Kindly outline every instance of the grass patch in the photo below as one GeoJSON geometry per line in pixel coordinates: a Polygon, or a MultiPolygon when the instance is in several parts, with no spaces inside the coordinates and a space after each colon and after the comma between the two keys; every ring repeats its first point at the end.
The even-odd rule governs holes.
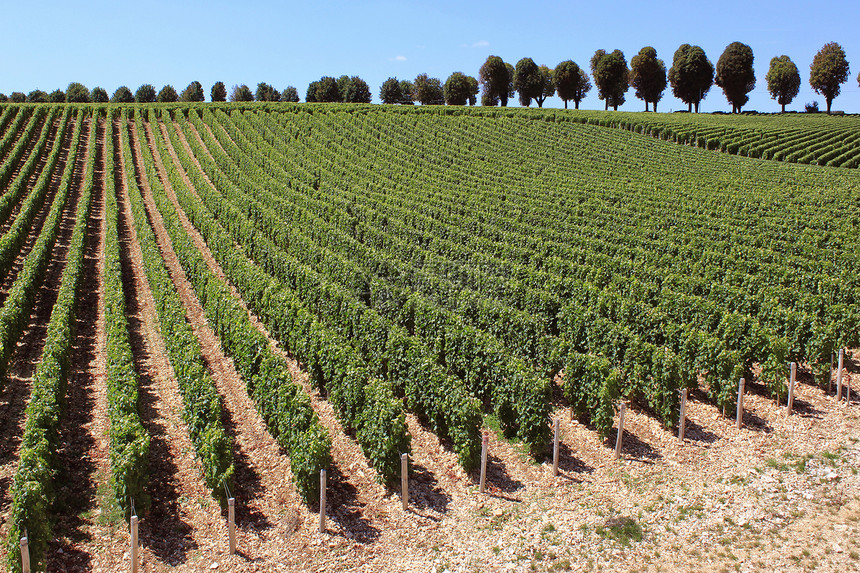
{"type": "Polygon", "coordinates": [[[640,524],[634,518],[623,516],[612,517],[596,528],[596,533],[603,538],[613,540],[624,546],[628,546],[633,542],[640,542],[643,537],[643,530],[640,524]]]}

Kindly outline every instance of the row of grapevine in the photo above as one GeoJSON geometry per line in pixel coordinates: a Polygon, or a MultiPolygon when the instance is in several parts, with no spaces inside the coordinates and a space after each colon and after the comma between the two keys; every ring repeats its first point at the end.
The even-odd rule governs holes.
{"type": "Polygon", "coordinates": [[[119,507],[130,514],[132,505],[141,513],[146,512],[150,502],[147,492],[150,437],[143,425],[139,412],[139,379],[134,366],[122,273],[118,210],[116,192],[119,183],[115,177],[118,165],[116,157],[119,134],[115,131],[113,118],[109,113],[105,119],[104,182],[105,219],[104,260],[103,278],[104,284],[106,375],[109,430],[110,489],[119,507]]]}
{"type": "MultiPolygon", "coordinates": [[[[199,343],[186,319],[184,308],[163,261],[153,232],[149,225],[141,196],[135,178],[136,165],[132,152],[132,128],[137,131],[139,140],[142,127],[138,116],[134,125],[128,126],[128,115],[124,112],[120,120],[128,130],[121,130],[121,147],[133,222],[142,255],[146,276],[156,304],[161,333],[178,383],[183,405],[182,417],[188,428],[192,444],[201,463],[205,482],[217,499],[225,499],[225,487],[230,484],[234,472],[233,445],[223,426],[221,401],[214,384],[203,362],[199,343]]],[[[139,179],[154,179],[150,168],[137,173],[139,179]]]]}
{"type": "MultiPolygon", "coordinates": [[[[87,236],[87,228],[92,195],[96,136],[95,119],[91,118],[87,148],[90,152],[86,166],[83,191],[78,201],[76,218],[58,294],[48,326],[43,352],[33,378],[31,398],[25,411],[26,423],[19,454],[20,460],[11,489],[11,527],[8,537],[8,563],[11,571],[20,568],[19,539],[27,532],[33,565],[38,568],[43,564],[47,545],[51,537],[51,520],[50,509],[56,495],[52,484],[57,469],[55,454],[59,446],[59,432],[70,368],[70,353],[75,333],[75,315],[87,236]]],[[[34,261],[48,261],[56,239],[65,204],[64,199],[52,212],[32,254],[34,261]]],[[[60,184],[62,190],[57,196],[68,197],[84,116],[82,109],[78,114],[66,171],[60,184]]],[[[43,273],[47,263],[33,264],[41,268],[43,273]]],[[[37,290],[41,278],[30,287],[37,290]]]]}
{"type": "MultiPolygon", "coordinates": [[[[225,284],[209,269],[200,252],[185,232],[159,178],[149,178],[153,197],[178,259],[187,278],[195,290],[208,320],[218,337],[225,351],[232,359],[271,434],[288,453],[295,484],[305,503],[317,499],[319,495],[319,470],[329,467],[331,459],[331,442],[327,432],[321,425],[311,406],[309,397],[299,385],[292,380],[286,361],[271,350],[264,335],[257,330],[240,304],[231,294],[225,284]]],[[[155,136],[154,143],[167,172],[171,189],[182,189],[184,183],[169,158],[161,137],[155,136]]],[[[154,160],[149,146],[142,143],[144,161],[148,163],[154,160]]],[[[157,128],[157,122],[150,125],[157,128]]]]}
{"type": "MultiPolygon", "coordinates": [[[[282,188],[284,194],[253,198],[258,205],[255,213],[259,232],[269,235],[279,248],[298,258],[306,265],[325,273],[355,291],[353,299],[360,302],[362,289],[370,292],[369,300],[362,301],[374,312],[425,341],[427,347],[426,358],[442,365],[464,382],[475,395],[492,405],[506,431],[519,437],[536,453],[542,452],[548,442],[548,411],[549,381],[539,377],[517,358],[509,356],[494,338],[464,324],[458,316],[438,308],[418,293],[410,292],[378,275],[374,282],[365,286],[368,261],[381,260],[373,255],[359,256],[355,250],[321,248],[313,241],[303,241],[301,227],[294,227],[288,236],[273,236],[271,229],[280,228],[281,222],[298,217],[300,206],[289,202],[289,190],[271,176],[262,185],[275,189],[282,188]],[[386,297],[382,301],[374,293],[386,297]],[[342,256],[339,252],[347,253],[350,257],[342,256]]],[[[261,141],[242,141],[247,130],[231,129],[232,139],[224,136],[220,146],[236,150],[236,157],[244,157],[262,171],[276,169],[280,159],[270,154],[273,160],[267,168],[263,155],[266,145],[261,141]],[[244,150],[237,148],[236,141],[241,142],[244,150]]],[[[303,297],[319,296],[320,288],[311,283],[304,292],[303,297]]],[[[397,347],[387,348],[381,343],[379,349],[385,348],[388,363],[401,363],[392,356],[397,347]]],[[[317,219],[308,228],[322,229],[323,222],[317,219]]],[[[330,228],[324,233],[331,241],[337,232],[330,228]]],[[[376,332],[384,343],[386,334],[376,332]]],[[[329,208],[321,205],[319,213],[329,208]]],[[[304,280],[290,279],[301,284],[304,280]]]]}
{"type": "MultiPolygon", "coordinates": [[[[249,306],[263,321],[283,346],[306,365],[315,383],[326,391],[345,427],[355,431],[357,440],[373,466],[387,482],[397,478],[399,470],[399,454],[409,450],[409,438],[401,405],[395,400],[390,385],[372,377],[363,361],[358,357],[343,337],[316,320],[290,289],[266,273],[245,256],[243,244],[236,245],[220,224],[242,225],[242,218],[219,213],[217,221],[208,211],[193,203],[193,196],[178,187],[177,196],[186,214],[205,239],[213,255],[249,306]]],[[[189,158],[177,141],[173,125],[168,123],[174,146],[199,195],[204,196],[212,190],[192,166],[189,158]]],[[[204,164],[208,156],[203,152],[194,154],[204,164]]],[[[254,235],[249,228],[246,237],[254,235]]],[[[214,170],[209,177],[216,177],[214,170]]]]}
{"type": "MultiPolygon", "coordinates": [[[[12,286],[0,311],[0,373],[5,375],[10,359],[20,337],[28,323],[38,292],[38,285],[42,282],[50,260],[50,254],[58,233],[63,210],[70,193],[70,185],[82,122],[83,110],[78,115],[71,141],[71,149],[55,197],[37,240],[27,257],[12,286]]],[[[13,231],[25,235],[32,231],[28,228],[18,228],[13,231]]],[[[63,124],[67,124],[68,112],[64,117],[63,124]]],[[[3,238],[13,232],[11,229],[3,238]]]]}

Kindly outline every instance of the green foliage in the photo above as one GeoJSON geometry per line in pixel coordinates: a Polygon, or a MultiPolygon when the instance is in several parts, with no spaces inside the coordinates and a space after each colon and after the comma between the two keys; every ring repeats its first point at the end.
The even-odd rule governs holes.
{"type": "Polygon", "coordinates": [[[26,100],[26,96],[24,93],[20,92],[12,92],[9,99],[13,103],[24,103],[26,100]]]}
{"type": "Polygon", "coordinates": [[[511,97],[511,85],[513,81],[513,75],[506,64],[500,57],[490,55],[481,67],[479,71],[479,81],[482,87],[482,105],[490,105],[494,106],[500,103],[502,107],[506,107],[509,97],[511,97]]]}
{"type": "Polygon", "coordinates": [[[752,48],[740,42],[733,42],[727,46],[717,63],[714,83],[723,89],[726,98],[731,105],[733,113],[739,113],[748,100],[747,94],[755,87],[756,81],[753,67],[754,59],[752,48]]]}
{"type": "Polygon", "coordinates": [[[250,102],[254,101],[254,95],[248,86],[244,84],[240,85],[234,85],[231,91],[229,99],[230,102],[250,102]]]}
{"type": "Polygon", "coordinates": [[[109,97],[107,92],[104,88],[98,87],[94,87],[91,92],[90,97],[93,103],[109,103],[109,97]]]}
{"type": "MultiPolygon", "coordinates": [[[[273,87],[264,82],[258,83],[254,98],[255,101],[260,101],[275,102],[280,101],[280,93],[273,87]]],[[[232,100],[236,102],[240,100],[232,100]]]]}
{"type": "Polygon", "coordinates": [[[66,92],[66,101],[70,103],[87,103],[91,101],[89,88],[88,90],[82,83],[73,82],[68,85],[66,92]]]}
{"type": "Polygon", "coordinates": [[[27,96],[27,103],[48,103],[48,94],[41,90],[37,89],[30,92],[27,96]]]}
{"type": "MultiPolygon", "coordinates": [[[[31,562],[35,570],[43,569],[46,549],[51,536],[51,516],[49,511],[55,497],[53,482],[55,467],[54,453],[60,445],[59,428],[70,364],[69,356],[74,336],[75,310],[85,248],[95,154],[92,154],[83,195],[80,200],[72,236],[56,302],[51,314],[42,355],[33,377],[31,397],[26,410],[26,426],[21,440],[20,459],[11,488],[11,531],[8,540],[8,563],[11,571],[20,567],[20,553],[18,543],[25,529],[28,533],[31,562]]],[[[83,109],[78,115],[67,162],[58,193],[41,233],[0,313],[3,334],[24,328],[9,329],[7,306],[24,302],[28,310],[18,325],[26,324],[35,296],[18,294],[24,290],[34,292],[43,280],[62,219],[62,212],[72,184],[72,166],[78,151],[83,115],[83,109]]],[[[96,131],[92,130],[89,144],[94,147],[96,131]]]]}
{"type": "Polygon", "coordinates": [[[664,62],[657,58],[656,50],[649,46],[641,49],[637,55],[632,58],[629,83],[636,91],[636,96],[644,101],[646,105],[646,111],[648,111],[648,103],[653,103],[653,111],[657,112],[657,104],[662,97],[667,84],[666,68],[664,62]]]}
{"type": "Polygon", "coordinates": [[[227,97],[227,92],[226,87],[224,83],[219,81],[212,86],[210,93],[210,100],[213,102],[222,102],[226,101],[227,97]]]}
{"type": "Polygon", "coordinates": [[[766,78],[769,92],[773,98],[782,106],[782,112],[785,112],[785,106],[791,103],[794,98],[798,94],[801,82],[799,73],[796,66],[787,55],[772,58],[769,70],[766,78]]]}
{"type": "Polygon", "coordinates": [[[183,90],[179,100],[185,102],[203,102],[205,99],[204,91],[201,83],[197,81],[193,81],[183,90]]]}
{"type": "Polygon", "coordinates": [[[5,103],[9,101],[9,98],[4,93],[0,93],[0,103],[5,103]]]}
{"type": "Polygon", "coordinates": [[[624,54],[619,50],[608,53],[601,49],[596,51],[590,62],[594,84],[598,90],[598,97],[605,101],[606,110],[611,106],[617,111],[618,106],[622,105],[625,101],[624,95],[629,86],[629,72],[624,54]]]}
{"type": "Polygon", "coordinates": [[[714,67],[701,47],[688,44],[682,44],[675,53],[673,57],[673,63],[668,73],[668,78],[673,90],[673,95],[690,106],[695,106],[695,110],[698,114],[699,103],[705,98],[714,82],[714,67]]]}
{"type": "Polygon", "coordinates": [[[66,100],[66,94],[62,90],[58,89],[50,93],[47,100],[51,103],[64,103],[66,100]]]}
{"type": "Polygon", "coordinates": [[[544,88],[544,82],[538,67],[531,58],[522,58],[516,65],[513,80],[515,90],[519,93],[519,101],[522,106],[528,107],[532,100],[541,96],[544,88]]]}
{"type": "Polygon", "coordinates": [[[344,101],[348,103],[371,103],[372,97],[369,87],[363,79],[357,76],[350,77],[349,83],[344,94],[344,101]]]}
{"type": "MultiPolygon", "coordinates": [[[[460,72],[454,72],[446,81],[443,87],[444,100],[447,105],[465,105],[469,102],[473,102],[478,92],[478,87],[477,80],[460,72]]],[[[396,80],[392,83],[396,84],[396,80]]]]}
{"type": "Polygon", "coordinates": [[[299,103],[299,96],[297,91],[294,86],[287,86],[281,94],[281,102],[299,103]]]}
{"type": "Polygon", "coordinates": [[[400,80],[400,89],[402,96],[399,102],[402,105],[414,105],[414,102],[412,98],[412,95],[414,91],[414,87],[413,83],[409,80],[400,80]]]}
{"type": "Polygon", "coordinates": [[[131,91],[128,87],[124,86],[120,86],[114,93],[111,99],[111,103],[130,103],[134,102],[134,97],[131,91]]]}
{"type": "Polygon", "coordinates": [[[824,96],[827,104],[827,113],[830,113],[832,101],[838,96],[841,90],[841,84],[847,81],[850,69],[844,50],[840,45],[834,42],[829,42],[823,46],[815,56],[810,67],[810,86],[818,93],[824,96]]]}
{"type": "Polygon", "coordinates": [[[157,101],[160,103],[172,103],[178,101],[178,95],[175,89],[170,85],[166,85],[157,93],[157,101]]]}
{"type": "Polygon", "coordinates": [[[545,65],[538,66],[542,85],[542,91],[536,96],[534,98],[537,103],[539,108],[541,109],[546,99],[555,95],[555,86],[553,78],[553,71],[545,65]]]}
{"type": "Polygon", "coordinates": [[[442,105],[444,102],[444,97],[443,88],[441,82],[438,78],[430,78],[425,72],[417,76],[413,83],[412,99],[422,105],[442,105]]]}
{"type": "Polygon", "coordinates": [[[154,87],[150,84],[143,84],[135,91],[134,100],[137,103],[152,103],[156,101],[156,97],[157,95],[154,87]]]}
{"type": "Polygon", "coordinates": [[[342,100],[338,87],[337,79],[329,76],[322,76],[319,81],[313,82],[309,85],[306,100],[308,102],[337,102],[342,100]]]}
{"type": "Polygon", "coordinates": [[[400,82],[394,77],[390,77],[384,81],[380,89],[379,98],[383,104],[399,104],[403,98],[403,94],[401,90],[400,82]]]}

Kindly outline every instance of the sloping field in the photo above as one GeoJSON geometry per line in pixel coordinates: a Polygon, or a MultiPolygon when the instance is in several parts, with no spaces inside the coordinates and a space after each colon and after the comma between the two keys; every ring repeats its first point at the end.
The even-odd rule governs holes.
{"type": "MultiPolygon", "coordinates": [[[[802,568],[810,560],[836,567],[857,561],[856,541],[833,550],[782,555],[779,540],[788,530],[801,549],[822,535],[822,523],[857,529],[858,407],[835,407],[857,368],[852,356],[860,335],[860,173],[852,169],[790,164],[713,152],[709,132],[722,126],[719,149],[752,133],[776,146],[802,138],[807,149],[823,149],[852,118],[723,118],[518,109],[333,105],[171,105],[142,106],[0,106],[0,294],[0,421],[0,522],[8,564],[17,571],[25,530],[33,563],[53,569],[110,570],[128,566],[128,516],[138,513],[144,570],[269,569],[356,570],[657,568],[665,551],[678,555],[669,568],[734,565],[738,558],[802,568]],[[227,497],[235,498],[240,554],[227,556],[227,497]],[[400,509],[401,458],[410,454],[410,510],[400,509]],[[327,470],[327,530],[317,533],[321,469],[327,470]],[[486,494],[478,493],[483,434],[490,449],[486,494]],[[560,420],[559,476],[552,471],[553,420],[560,420]],[[619,461],[613,460],[621,403],[627,408],[619,461]],[[741,428],[734,425],[741,378],[746,388],[741,428]],[[652,138],[658,125],[684,146],[652,138]],[[797,363],[797,388],[789,380],[789,362],[797,363]],[[686,441],[676,438],[683,410],[686,441]],[[790,393],[795,414],[783,408],[790,393]]],[[[860,149],[842,134],[843,153],[860,149]]]]}

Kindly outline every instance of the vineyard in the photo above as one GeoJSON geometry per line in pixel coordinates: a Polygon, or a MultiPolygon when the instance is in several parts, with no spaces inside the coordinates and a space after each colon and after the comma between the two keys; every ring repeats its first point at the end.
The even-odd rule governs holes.
{"type": "MultiPolygon", "coordinates": [[[[125,549],[129,515],[141,515],[145,571],[181,565],[189,554],[219,554],[228,497],[247,504],[236,519],[252,556],[268,564],[262,546],[292,543],[266,535],[311,535],[310,514],[320,511],[320,469],[329,470],[336,528],[364,547],[381,534],[373,523],[401,479],[401,454],[408,453],[425,504],[420,510],[445,517],[443,484],[474,496],[485,433],[508,455],[494,459],[497,494],[517,491],[503,466],[531,475],[551,458],[553,420],[563,409],[600,449],[609,450],[622,402],[663,438],[678,431],[682,389],[696,397],[696,411],[723,420],[737,408],[739,379],[744,378],[762,404],[785,403],[789,390],[788,363],[797,362],[805,392],[829,401],[836,352],[860,346],[860,173],[860,164],[856,117],[721,117],[518,109],[424,108],[328,104],[2,105],[0,109],[0,419],[0,526],[8,568],[21,570],[20,539],[26,536],[35,570],[61,562],[67,571],[120,567],[124,549],[100,551],[80,533],[96,505],[125,549]]],[[[565,435],[565,452],[584,447],[565,435]]]]}

